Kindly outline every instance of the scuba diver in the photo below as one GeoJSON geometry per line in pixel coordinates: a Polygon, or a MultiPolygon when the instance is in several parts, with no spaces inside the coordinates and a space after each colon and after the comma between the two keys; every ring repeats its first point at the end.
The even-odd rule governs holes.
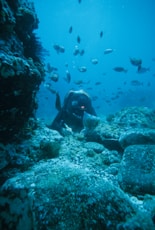
{"type": "Polygon", "coordinates": [[[83,128],[83,120],[84,112],[96,116],[96,113],[93,107],[92,106],[91,100],[89,96],[85,91],[81,90],[76,91],[70,90],[65,97],[64,102],[62,108],[61,106],[60,97],[58,93],[56,93],[56,101],[55,105],[58,111],[59,111],[51,125],[50,125],[47,127],[58,131],[59,131],[59,133],[63,135],[64,133],[63,131],[68,128],[74,132],[80,132],[83,128]]]}

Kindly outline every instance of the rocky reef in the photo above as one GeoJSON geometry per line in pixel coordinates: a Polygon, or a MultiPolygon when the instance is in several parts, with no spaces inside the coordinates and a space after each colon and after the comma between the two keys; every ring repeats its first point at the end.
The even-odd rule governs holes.
{"type": "Polygon", "coordinates": [[[30,117],[33,117],[37,105],[35,97],[40,84],[44,77],[44,70],[42,62],[42,55],[44,50],[34,32],[34,31],[38,26],[38,20],[33,4],[23,0],[12,1],[8,0],[0,0],[0,141],[6,142],[9,140],[14,140],[17,136],[25,127],[30,117]]]}
{"type": "Polygon", "coordinates": [[[89,119],[84,130],[80,133],[71,133],[63,137],[56,131],[47,128],[44,123],[38,120],[31,119],[30,127],[27,138],[20,143],[0,144],[1,173],[0,208],[0,229],[23,229],[36,229],[75,230],[79,229],[90,230],[110,230],[131,230],[135,229],[144,230],[155,230],[155,186],[154,182],[155,174],[155,111],[145,107],[141,108],[134,107],[132,108],[126,108],[113,115],[107,117],[107,119],[100,119],[92,128],[91,123],[94,124],[94,120],[89,119]]]}

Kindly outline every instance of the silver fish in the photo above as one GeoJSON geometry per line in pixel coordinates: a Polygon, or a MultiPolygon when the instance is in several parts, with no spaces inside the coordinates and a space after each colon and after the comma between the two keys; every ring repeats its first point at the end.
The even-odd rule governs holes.
{"type": "Polygon", "coordinates": [[[68,83],[70,83],[71,79],[71,76],[69,71],[67,69],[66,72],[66,77],[63,79],[68,83]]]}
{"type": "Polygon", "coordinates": [[[98,59],[95,58],[91,60],[92,64],[96,65],[97,63],[98,65],[98,59]]]}
{"type": "Polygon", "coordinates": [[[131,83],[132,86],[142,86],[143,84],[144,83],[137,80],[132,80],[131,83]]]}
{"type": "Polygon", "coordinates": [[[141,59],[131,58],[130,57],[130,61],[132,65],[136,66],[140,66],[142,64],[142,60],[141,59]]]}
{"type": "Polygon", "coordinates": [[[81,72],[86,72],[87,70],[88,69],[84,66],[82,66],[77,69],[81,72]]]}
{"type": "Polygon", "coordinates": [[[80,53],[79,47],[76,45],[74,48],[74,50],[73,55],[76,56],[80,53]]]}
{"type": "Polygon", "coordinates": [[[114,50],[110,48],[104,50],[104,54],[109,54],[113,52],[114,50]]]}
{"type": "Polygon", "coordinates": [[[53,73],[50,78],[52,81],[57,82],[59,79],[59,75],[57,73],[53,73]]]}

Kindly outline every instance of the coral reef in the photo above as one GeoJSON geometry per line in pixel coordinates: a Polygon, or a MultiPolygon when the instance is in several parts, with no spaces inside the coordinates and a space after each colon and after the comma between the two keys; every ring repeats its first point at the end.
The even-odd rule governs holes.
{"type": "Polygon", "coordinates": [[[0,108],[0,141],[7,142],[8,140],[15,139],[20,130],[24,128],[25,125],[29,118],[34,116],[35,109],[37,108],[37,105],[35,97],[38,90],[40,84],[43,79],[44,75],[44,70],[41,58],[43,54],[44,50],[41,45],[39,41],[36,37],[34,33],[34,29],[38,28],[38,20],[34,8],[33,4],[26,1],[18,0],[19,1],[0,0],[0,108]]]}

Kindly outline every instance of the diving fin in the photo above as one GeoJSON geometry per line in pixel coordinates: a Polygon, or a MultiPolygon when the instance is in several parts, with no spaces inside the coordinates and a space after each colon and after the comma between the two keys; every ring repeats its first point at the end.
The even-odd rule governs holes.
{"type": "Polygon", "coordinates": [[[62,110],[61,109],[61,103],[60,96],[58,92],[56,92],[56,97],[55,106],[58,111],[62,110]]]}

